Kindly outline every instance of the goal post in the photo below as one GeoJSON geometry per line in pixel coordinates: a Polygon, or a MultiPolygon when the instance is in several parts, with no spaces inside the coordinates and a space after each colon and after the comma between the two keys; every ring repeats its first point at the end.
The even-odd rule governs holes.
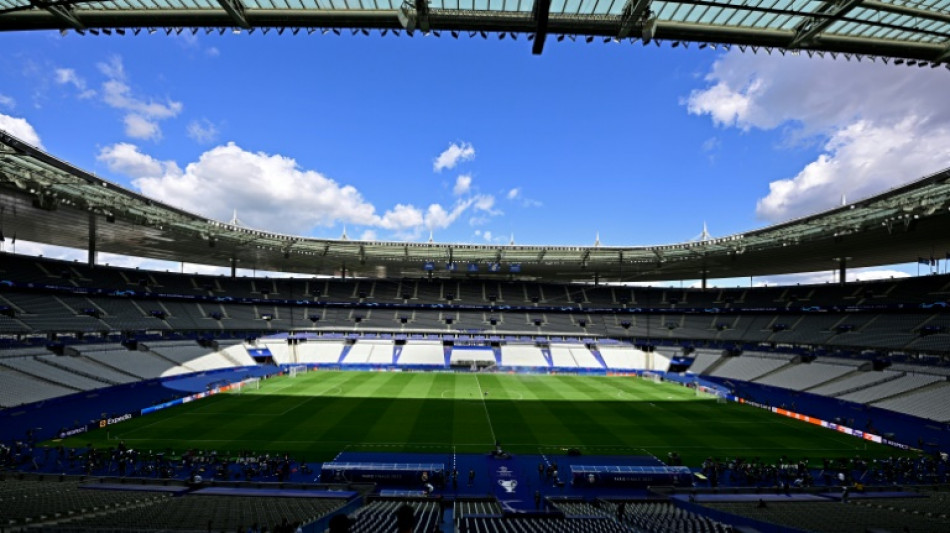
{"type": "Polygon", "coordinates": [[[231,391],[237,394],[241,394],[247,390],[259,390],[260,388],[261,379],[257,377],[252,377],[233,384],[232,385],[231,391]]]}
{"type": "Polygon", "coordinates": [[[299,374],[306,373],[308,369],[305,365],[296,365],[288,368],[288,377],[295,378],[299,374]]]}
{"type": "Polygon", "coordinates": [[[641,378],[651,380],[655,383],[659,384],[662,383],[662,376],[660,373],[648,371],[644,371],[641,378]]]}

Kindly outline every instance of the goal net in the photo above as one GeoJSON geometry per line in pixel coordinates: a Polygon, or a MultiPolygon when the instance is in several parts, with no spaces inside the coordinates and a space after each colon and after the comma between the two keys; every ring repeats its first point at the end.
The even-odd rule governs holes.
{"type": "Polygon", "coordinates": [[[647,379],[652,380],[656,384],[662,383],[662,375],[654,372],[647,371],[642,374],[643,379],[647,379]]]}
{"type": "Polygon", "coordinates": [[[720,391],[713,388],[709,388],[698,384],[695,385],[696,396],[699,397],[711,399],[716,399],[717,403],[726,403],[727,399],[720,391]]]}
{"type": "Polygon", "coordinates": [[[259,390],[261,381],[261,379],[256,377],[252,377],[236,383],[232,384],[231,391],[238,394],[245,392],[245,390],[259,390]]]}
{"type": "Polygon", "coordinates": [[[302,365],[294,366],[289,367],[288,372],[288,376],[292,378],[296,377],[298,374],[307,373],[307,367],[302,365]]]}

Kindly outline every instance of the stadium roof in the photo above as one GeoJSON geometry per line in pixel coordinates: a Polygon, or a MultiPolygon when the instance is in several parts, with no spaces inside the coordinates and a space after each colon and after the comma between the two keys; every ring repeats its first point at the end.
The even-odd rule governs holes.
{"type": "Polygon", "coordinates": [[[347,274],[392,277],[425,275],[427,264],[439,276],[519,277],[558,280],[646,281],[738,277],[838,269],[842,259],[848,267],[888,265],[941,257],[950,250],[950,169],[867,199],[807,217],[745,233],[691,242],[652,246],[536,246],[333,240],[279,234],[220,222],[169,206],[94,176],[0,131],[0,234],[6,239],[18,239],[69,247],[171,261],[308,274],[334,274],[345,270],[347,274]]]}
{"type": "Polygon", "coordinates": [[[119,34],[161,31],[253,31],[334,32],[349,31],[368,35],[373,31],[458,37],[460,33],[487,38],[489,33],[498,33],[500,38],[522,36],[532,41],[533,53],[541,53],[548,36],[574,39],[643,42],[663,40],[672,44],[731,45],[781,51],[842,53],[850,58],[879,57],[919,66],[950,65],[950,0],[431,0],[243,0],[0,0],[0,30],[72,30],[85,34],[119,34]]]}

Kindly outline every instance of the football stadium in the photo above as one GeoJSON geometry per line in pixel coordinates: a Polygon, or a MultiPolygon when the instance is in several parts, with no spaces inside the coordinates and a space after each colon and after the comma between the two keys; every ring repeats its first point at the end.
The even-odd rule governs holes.
{"type": "MultiPolygon", "coordinates": [[[[950,168],[902,177],[904,184],[820,211],[740,233],[660,245],[594,245],[439,242],[433,239],[326,238],[265,230],[202,215],[102,177],[31,140],[0,129],[0,281],[0,531],[123,532],[635,532],[950,532],[950,276],[938,267],[950,254],[950,168]],[[753,285],[752,277],[834,271],[834,282],[753,285]],[[855,281],[852,270],[915,262],[917,275],[855,281]],[[181,271],[107,265],[99,253],[181,263],[181,271]],[[16,252],[16,240],[83,251],[83,261],[16,252]],[[188,274],[185,263],[216,269],[188,274]],[[714,283],[745,278],[747,285],[714,283]]],[[[737,50],[886,62],[899,78],[906,68],[950,69],[950,10],[944,1],[682,2],[639,0],[620,2],[244,2],[0,1],[0,30],[77,35],[288,33],[464,37],[521,40],[529,57],[562,40],[737,50]]]]}

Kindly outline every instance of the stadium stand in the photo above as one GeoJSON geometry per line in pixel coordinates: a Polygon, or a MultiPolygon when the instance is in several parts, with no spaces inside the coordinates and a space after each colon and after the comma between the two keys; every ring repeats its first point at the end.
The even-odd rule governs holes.
{"type": "Polygon", "coordinates": [[[396,362],[400,365],[422,365],[443,367],[445,364],[445,351],[440,341],[416,341],[402,346],[400,354],[396,362]]]}
{"type": "Polygon", "coordinates": [[[404,505],[412,506],[414,518],[413,532],[418,533],[430,532],[440,524],[440,507],[438,502],[431,501],[378,500],[369,503],[360,508],[354,516],[355,522],[350,528],[350,533],[397,533],[397,510],[404,505]]]}
{"type": "Polygon", "coordinates": [[[849,366],[816,362],[811,364],[797,364],[783,368],[764,377],[754,380],[759,383],[788,389],[803,390],[825,383],[849,373],[853,371],[853,367],[849,366]]]}
{"type": "Polygon", "coordinates": [[[598,349],[599,354],[603,359],[607,367],[613,369],[639,369],[650,368],[647,362],[647,354],[640,350],[631,347],[609,346],[600,345],[598,349]]]}
{"type": "Polygon", "coordinates": [[[950,422],[950,383],[944,382],[936,382],[932,385],[923,387],[919,390],[915,390],[905,395],[896,396],[874,403],[876,407],[932,420],[944,422],[950,422]]]}
{"type": "Polygon", "coordinates": [[[871,403],[902,394],[906,393],[912,390],[940,381],[945,381],[945,378],[927,374],[906,374],[895,379],[878,384],[873,386],[838,396],[840,399],[858,403],[871,403]]]}
{"type": "Polygon", "coordinates": [[[725,360],[707,375],[731,380],[752,381],[788,365],[791,358],[786,355],[778,358],[764,357],[760,355],[745,354],[739,357],[729,358],[725,360]]]}
{"type": "Polygon", "coordinates": [[[501,362],[502,366],[513,367],[546,367],[550,366],[541,349],[532,345],[509,344],[502,348],[501,355],[501,362]]]}
{"type": "MultiPolygon", "coordinates": [[[[694,532],[727,533],[731,531],[731,527],[716,521],[678,507],[667,501],[637,502],[623,502],[623,523],[629,523],[639,530],[653,533],[676,532],[694,532]]],[[[606,506],[616,514],[619,502],[604,502],[606,506]]]]}
{"type": "Polygon", "coordinates": [[[760,506],[754,501],[706,504],[711,508],[769,523],[795,528],[802,531],[846,533],[864,533],[868,531],[943,531],[946,527],[946,518],[903,512],[888,503],[887,507],[862,504],[858,505],[856,499],[846,504],[836,501],[808,502],[800,501],[787,503],[770,501],[764,506],[760,506]]]}

